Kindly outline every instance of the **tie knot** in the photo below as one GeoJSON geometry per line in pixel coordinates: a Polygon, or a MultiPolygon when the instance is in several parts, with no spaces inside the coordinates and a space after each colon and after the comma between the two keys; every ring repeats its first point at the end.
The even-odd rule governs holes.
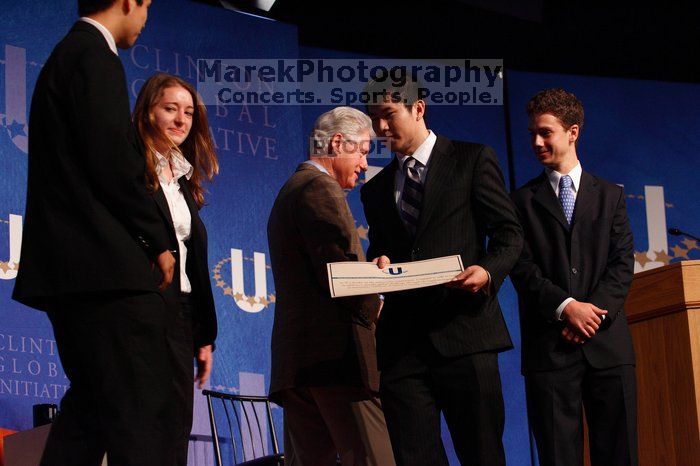
{"type": "Polygon", "coordinates": [[[419,182],[420,176],[418,170],[419,167],[422,166],[416,159],[411,156],[407,156],[404,162],[403,166],[403,170],[404,174],[415,179],[419,182]]]}
{"type": "Polygon", "coordinates": [[[560,189],[567,189],[571,188],[572,184],[572,178],[568,175],[563,175],[560,179],[559,185],[560,189]]]}

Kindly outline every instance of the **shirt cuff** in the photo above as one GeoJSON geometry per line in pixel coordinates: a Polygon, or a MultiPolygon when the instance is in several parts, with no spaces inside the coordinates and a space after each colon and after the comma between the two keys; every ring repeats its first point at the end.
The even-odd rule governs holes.
{"type": "Polygon", "coordinates": [[[569,297],[562,302],[556,310],[555,312],[557,321],[561,321],[564,320],[562,316],[563,311],[566,306],[571,302],[575,300],[573,299],[575,298],[569,297]]]}
{"type": "Polygon", "coordinates": [[[492,287],[491,289],[492,283],[491,274],[486,269],[487,276],[488,274],[488,279],[487,284],[483,287],[481,289],[484,293],[487,296],[491,296],[492,292],[492,287]]]}

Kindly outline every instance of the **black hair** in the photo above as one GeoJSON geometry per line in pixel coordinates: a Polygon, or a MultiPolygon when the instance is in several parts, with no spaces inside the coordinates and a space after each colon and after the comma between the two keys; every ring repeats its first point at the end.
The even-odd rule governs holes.
{"type": "MultiPolygon", "coordinates": [[[[78,12],[79,16],[83,17],[106,10],[114,4],[116,0],[78,0],[78,12]]],[[[140,7],[143,4],[143,0],[135,0],[140,7]]]]}
{"type": "Polygon", "coordinates": [[[420,99],[419,92],[420,84],[416,75],[407,71],[405,67],[396,66],[389,69],[385,69],[376,75],[368,82],[363,91],[368,95],[367,106],[376,105],[388,100],[394,103],[403,103],[407,110],[411,111],[413,104],[420,99]]]}

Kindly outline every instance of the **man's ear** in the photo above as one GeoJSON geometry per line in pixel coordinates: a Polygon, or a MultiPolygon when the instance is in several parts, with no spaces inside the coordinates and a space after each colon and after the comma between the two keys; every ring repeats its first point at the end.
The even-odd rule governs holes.
{"type": "Polygon", "coordinates": [[[121,10],[124,15],[128,15],[136,5],[136,4],[135,0],[117,0],[119,1],[117,2],[121,4],[120,6],[121,10]]]}
{"type": "Polygon", "coordinates": [[[569,143],[574,143],[577,141],[579,134],[580,127],[576,124],[574,124],[568,129],[569,135],[569,143]]]}
{"type": "Polygon", "coordinates": [[[336,155],[340,154],[342,146],[343,141],[343,137],[342,133],[334,133],[330,140],[329,151],[329,155],[336,155]]]}
{"type": "Polygon", "coordinates": [[[426,107],[425,101],[421,99],[420,99],[413,103],[413,105],[412,110],[415,116],[417,121],[418,121],[424,118],[426,107]]]}

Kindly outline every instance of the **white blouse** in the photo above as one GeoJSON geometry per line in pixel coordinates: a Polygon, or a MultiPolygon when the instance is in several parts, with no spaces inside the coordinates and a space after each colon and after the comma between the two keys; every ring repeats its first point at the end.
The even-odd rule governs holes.
{"type": "Polygon", "coordinates": [[[186,274],[187,248],[184,243],[191,237],[191,215],[180,185],[178,181],[180,177],[184,176],[189,180],[194,170],[192,166],[179,151],[172,150],[169,159],[157,152],[156,155],[158,162],[156,169],[160,185],[165,195],[173,222],[173,226],[178,243],[180,270],[180,287],[182,293],[192,293],[191,284],[186,274]],[[164,169],[169,164],[174,176],[168,183],[162,174],[164,169]]]}

